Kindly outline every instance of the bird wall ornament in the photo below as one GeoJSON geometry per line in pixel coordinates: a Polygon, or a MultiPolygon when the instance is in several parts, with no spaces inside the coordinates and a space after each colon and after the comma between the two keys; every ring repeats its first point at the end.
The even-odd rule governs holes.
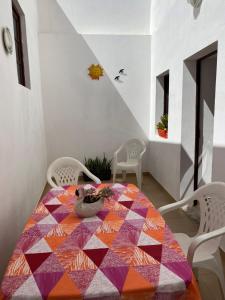
{"type": "Polygon", "coordinates": [[[113,79],[119,82],[124,82],[120,80],[120,76],[121,75],[124,75],[124,76],[128,74],[125,73],[125,69],[123,68],[119,70],[118,73],[121,74],[119,75],[118,75],[113,79]]]}

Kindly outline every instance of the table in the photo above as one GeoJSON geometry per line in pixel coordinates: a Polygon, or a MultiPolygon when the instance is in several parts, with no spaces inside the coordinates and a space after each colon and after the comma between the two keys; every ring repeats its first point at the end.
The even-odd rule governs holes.
{"type": "Polygon", "coordinates": [[[4,299],[91,299],[108,299],[112,300],[121,299],[129,300],[170,299],[185,299],[196,300],[201,298],[191,269],[188,264],[185,256],[166,223],[154,206],[136,186],[131,184],[102,184],[100,185],[87,185],[86,188],[93,187],[100,189],[106,186],[111,186],[114,191],[114,196],[104,202],[104,207],[95,217],[82,219],[75,215],[74,211],[75,195],[75,186],[53,189],[47,193],[38,205],[28,221],[11,258],[6,271],[1,287],[4,299]]]}

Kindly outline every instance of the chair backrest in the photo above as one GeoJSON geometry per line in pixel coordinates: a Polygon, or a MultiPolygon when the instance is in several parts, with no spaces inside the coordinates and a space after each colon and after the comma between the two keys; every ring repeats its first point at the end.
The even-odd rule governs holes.
{"type": "MultiPolygon", "coordinates": [[[[225,226],[225,183],[219,182],[210,183],[205,185],[194,192],[193,196],[193,200],[198,200],[200,205],[200,225],[199,229],[198,234],[207,233],[225,226]]],[[[219,246],[221,237],[215,239],[215,251],[219,246]]]]}
{"type": "Polygon", "coordinates": [[[94,175],[79,161],[71,157],[61,157],[52,162],[48,169],[47,174],[47,179],[49,184],[53,187],[68,185],[77,185],[79,176],[80,173],[83,172],[91,179],[98,184],[101,183],[100,179],[99,179],[94,175]]]}
{"type": "Polygon", "coordinates": [[[132,140],[128,140],[124,145],[124,146],[126,150],[127,157],[127,161],[135,161],[139,159],[141,154],[145,152],[146,150],[146,146],[144,142],[144,141],[137,139],[130,139],[132,140]]]}

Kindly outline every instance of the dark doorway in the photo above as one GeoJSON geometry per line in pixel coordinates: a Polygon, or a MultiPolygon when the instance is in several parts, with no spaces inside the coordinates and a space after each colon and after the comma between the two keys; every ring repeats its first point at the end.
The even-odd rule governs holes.
{"type": "Polygon", "coordinates": [[[206,183],[211,182],[212,165],[213,143],[214,113],[215,101],[216,74],[217,66],[217,51],[215,51],[197,60],[196,75],[196,113],[195,148],[194,177],[194,190],[206,183]]]}
{"type": "Polygon", "coordinates": [[[165,75],[164,76],[163,80],[164,78],[164,109],[163,113],[164,115],[168,115],[169,109],[169,73],[165,75]]]}

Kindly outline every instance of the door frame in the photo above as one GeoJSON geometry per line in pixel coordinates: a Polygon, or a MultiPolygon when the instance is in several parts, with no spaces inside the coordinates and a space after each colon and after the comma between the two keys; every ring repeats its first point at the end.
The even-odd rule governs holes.
{"type": "Polygon", "coordinates": [[[195,150],[194,169],[194,190],[198,189],[198,177],[199,165],[198,167],[199,161],[199,140],[201,132],[200,123],[200,104],[201,98],[200,100],[201,92],[201,84],[200,86],[201,78],[201,62],[206,59],[216,54],[217,56],[218,51],[216,50],[200,58],[196,61],[196,109],[195,128],[195,150]]]}

